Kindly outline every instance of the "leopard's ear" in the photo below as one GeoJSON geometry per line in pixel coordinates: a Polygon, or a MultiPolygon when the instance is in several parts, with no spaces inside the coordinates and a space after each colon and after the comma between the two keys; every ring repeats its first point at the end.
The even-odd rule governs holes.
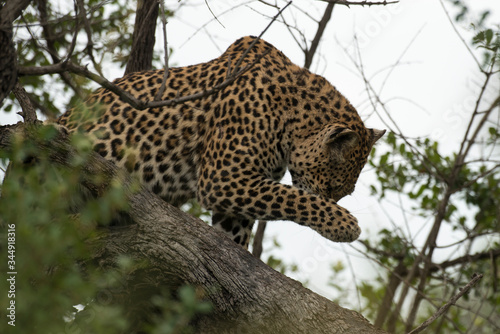
{"type": "Polygon", "coordinates": [[[377,141],[385,134],[386,130],[370,129],[368,129],[371,135],[371,144],[373,145],[377,141]]]}
{"type": "Polygon", "coordinates": [[[324,143],[330,152],[333,159],[338,161],[342,161],[355,149],[359,142],[360,138],[358,134],[354,131],[350,129],[343,127],[332,127],[325,133],[324,138],[324,143]]]}

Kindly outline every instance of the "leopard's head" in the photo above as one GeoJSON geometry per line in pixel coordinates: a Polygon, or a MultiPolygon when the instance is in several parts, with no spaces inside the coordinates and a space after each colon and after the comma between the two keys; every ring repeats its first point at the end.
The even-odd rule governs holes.
{"type": "Polygon", "coordinates": [[[360,131],[353,130],[344,125],[330,124],[325,126],[318,132],[310,136],[294,147],[290,157],[289,169],[292,176],[293,185],[326,198],[330,198],[336,201],[347,195],[351,194],[354,190],[356,182],[362,169],[366,163],[370,152],[375,142],[383,136],[385,130],[368,129],[364,128],[360,131]]]}

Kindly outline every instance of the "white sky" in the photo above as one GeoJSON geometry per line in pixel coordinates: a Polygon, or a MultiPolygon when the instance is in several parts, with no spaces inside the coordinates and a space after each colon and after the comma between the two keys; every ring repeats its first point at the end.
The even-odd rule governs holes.
{"type": "MultiPolygon", "coordinates": [[[[352,102],[364,119],[373,111],[367,101],[363,83],[343,49],[352,45],[356,33],[365,71],[375,87],[380,87],[389,72],[390,66],[400,61],[400,65],[391,72],[381,95],[388,102],[388,107],[403,132],[410,137],[434,136],[445,150],[456,150],[468,118],[467,112],[480,80],[475,62],[457,36],[448,20],[439,0],[401,0],[400,4],[383,7],[336,6],[311,69],[324,76],[352,102]]],[[[170,19],[167,27],[169,44],[174,50],[170,62],[171,66],[181,66],[204,62],[219,56],[234,40],[246,35],[258,35],[278,11],[255,1],[209,1],[212,10],[222,24],[217,23],[203,1],[188,1],[166,0],[167,9],[182,5],[175,18],[170,19]],[[239,8],[228,10],[238,4],[239,8]]],[[[309,287],[327,297],[334,297],[337,293],[325,284],[331,272],[328,267],[336,261],[348,259],[356,271],[356,276],[344,276],[346,286],[354,289],[353,279],[373,277],[377,268],[355,255],[350,246],[329,242],[313,231],[290,222],[273,222],[268,225],[267,235],[276,237],[283,249],[273,252],[278,257],[297,264],[300,271],[292,277],[309,281],[309,287]]],[[[355,193],[339,202],[357,216],[363,232],[362,238],[372,238],[381,227],[391,227],[376,198],[371,197],[367,186],[373,181],[373,174],[368,171],[362,174],[355,193]]],[[[302,66],[304,56],[286,28],[276,21],[263,38],[284,52],[294,62],[302,66]]],[[[309,41],[313,39],[317,25],[295,8],[288,8],[284,14],[289,24],[296,24],[309,41]]],[[[500,0],[468,1],[475,9],[487,8],[493,11],[489,22],[500,22],[500,0]]],[[[293,5],[300,6],[317,19],[321,17],[326,4],[318,1],[313,7],[310,2],[296,0],[293,5]]],[[[400,211],[385,203],[399,227],[404,229],[400,211]]],[[[365,121],[369,127],[387,128],[379,117],[373,116],[365,121]]],[[[417,231],[426,220],[412,219],[409,223],[413,232],[417,231]]],[[[123,69],[108,69],[108,80],[122,75],[123,69]]],[[[11,113],[8,117],[2,114],[1,124],[14,123],[18,118],[11,113]]],[[[157,47],[159,53],[163,50],[161,30],[157,30],[157,47]]],[[[460,28],[466,41],[470,41],[473,31],[460,28]]],[[[445,1],[446,8],[455,10],[445,1]]]]}

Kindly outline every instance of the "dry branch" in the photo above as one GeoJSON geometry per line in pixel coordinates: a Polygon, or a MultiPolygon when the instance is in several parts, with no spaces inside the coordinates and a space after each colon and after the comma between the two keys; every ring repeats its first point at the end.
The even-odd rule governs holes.
{"type": "Polygon", "coordinates": [[[470,282],[465,286],[444,305],[438,309],[436,313],[423,323],[419,326],[410,332],[408,334],[415,334],[419,333],[429,326],[432,322],[441,316],[465,294],[474,286],[476,285],[483,276],[482,274],[479,275],[475,274],[470,282]]]}
{"type": "Polygon", "coordinates": [[[315,35],[314,39],[311,43],[310,47],[304,50],[305,54],[305,59],[304,68],[310,69],[311,63],[312,65],[312,60],[315,54],[320,41],[324,33],[326,27],[331,18],[335,3],[331,2],[327,6],[324,13],[322,19],[318,23],[318,28],[315,35]]]}
{"type": "Polygon", "coordinates": [[[344,5],[348,7],[352,5],[368,6],[368,7],[376,5],[381,5],[385,6],[386,5],[399,3],[399,0],[397,1],[356,1],[336,0],[322,0],[320,1],[326,2],[330,4],[335,4],[344,5]]]}
{"type": "MultiPolygon", "coordinates": [[[[203,329],[203,333],[236,333],[243,330],[247,333],[386,333],[375,328],[358,313],[345,309],[305,288],[299,283],[273,270],[224,235],[197,219],[166,203],[144,188],[133,193],[132,179],[110,162],[93,153],[82,170],[81,179],[82,186],[95,196],[103,194],[113,179],[118,178],[125,190],[131,208],[127,214],[131,222],[127,225],[107,229],[96,244],[96,259],[103,270],[114,266],[117,255],[125,254],[148,265],[125,279],[123,291],[113,292],[113,300],[122,303],[135,324],[145,322],[150,314],[144,305],[148,305],[151,296],[163,287],[174,289],[182,284],[189,284],[197,287],[214,306],[214,312],[197,320],[196,326],[203,329]],[[97,185],[93,183],[96,173],[104,177],[105,181],[97,185]]],[[[36,145],[41,152],[47,152],[53,164],[68,167],[75,152],[67,143],[67,135],[61,133],[59,137],[49,143],[39,140],[21,125],[0,127],[0,149],[9,149],[12,127],[22,133],[36,145]]]]}

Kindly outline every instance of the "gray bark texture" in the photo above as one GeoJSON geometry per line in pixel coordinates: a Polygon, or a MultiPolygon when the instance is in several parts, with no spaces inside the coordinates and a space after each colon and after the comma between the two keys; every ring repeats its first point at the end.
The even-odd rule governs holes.
{"type": "Polygon", "coordinates": [[[15,1],[7,1],[4,5],[3,0],[0,4],[0,107],[5,97],[8,95],[15,85],[17,81],[17,56],[14,44],[12,39],[13,33],[13,22],[29,4],[30,0],[17,0],[15,1]]]}
{"type": "MultiPolygon", "coordinates": [[[[143,187],[138,191],[131,178],[113,164],[93,153],[81,174],[81,185],[94,196],[98,196],[104,192],[112,180],[118,178],[125,188],[130,206],[127,222],[122,225],[107,228],[95,244],[95,260],[103,270],[113,266],[117,255],[126,254],[132,258],[147,264],[128,276],[119,291],[112,291],[114,302],[121,303],[138,326],[148,318],[149,313],[155,311],[148,304],[151,296],[161,288],[169,288],[173,291],[182,284],[189,284],[195,286],[200,295],[213,304],[214,312],[195,319],[196,333],[361,333],[385,333],[372,325],[358,313],[341,307],[329,300],[312,292],[300,283],[281,274],[269,267],[221,233],[200,220],[191,216],[168,204],[143,187]],[[104,175],[106,180],[98,185],[93,183],[96,174],[104,175]]],[[[0,149],[9,149],[11,134],[15,131],[31,138],[42,152],[46,152],[54,164],[68,166],[74,151],[68,143],[67,136],[63,130],[57,139],[45,142],[36,139],[29,129],[38,125],[18,125],[0,127],[0,149]]]]}
{"type": "Polygon", "coordinates": [[[159,10],[159,1],[155,0],[139,0],[137,3],[136,19],[135,20],[134,31],[132,39],[132,46],[130,56],[124,74],[127,74],[138,71],[150,70],[152,67],[153,53],[154,49],[156,24],[159,10]]]}

